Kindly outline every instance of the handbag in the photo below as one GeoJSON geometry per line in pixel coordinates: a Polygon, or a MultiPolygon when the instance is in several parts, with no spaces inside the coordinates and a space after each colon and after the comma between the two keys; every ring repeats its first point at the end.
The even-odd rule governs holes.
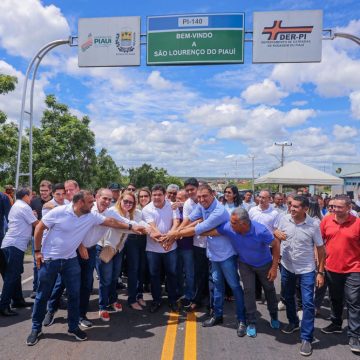
{"type": "Polygon", "coordinates": [[[105,245],[106,242],[109,243],[109,239],[112,235],[113,237],[112,230],[113,229],[109,229],[102,238],[101,240],[103,245],[99,257],[104,263],[109,263],[119,250],[120,252],[124,246],[126,234],[121,234],[120,239],[115,248],[113,246],[109,245],[105,245]]]}

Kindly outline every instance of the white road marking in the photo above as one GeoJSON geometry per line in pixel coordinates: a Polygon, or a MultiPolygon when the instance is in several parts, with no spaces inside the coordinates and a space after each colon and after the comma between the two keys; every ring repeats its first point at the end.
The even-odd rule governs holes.
{"type": "Polygon", "coordinates": [[[31,276],[27,278],[22,281],[22,285],[23,285],[28,282],[32,280],[33,280],[33,276],[31,276]]]}

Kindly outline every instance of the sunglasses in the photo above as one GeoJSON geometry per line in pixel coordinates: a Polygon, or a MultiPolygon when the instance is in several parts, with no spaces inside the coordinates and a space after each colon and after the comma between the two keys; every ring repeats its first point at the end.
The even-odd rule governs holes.
{"type": "Polygon", "coordinates": [[[133,192],[137,190],[134,188],[127,188],[128,191],[132,191],[133,192]]]}
{"type": "Polygon", "coordinates": [[[133,201],[127,200],[122,200],[124,205],[131,205],[131,206],[135,203],[133,201]]]}

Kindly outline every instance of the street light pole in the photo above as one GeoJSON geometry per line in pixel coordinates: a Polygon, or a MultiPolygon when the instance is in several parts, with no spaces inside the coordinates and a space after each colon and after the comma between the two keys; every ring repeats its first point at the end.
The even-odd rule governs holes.
{"type": "Polygon", "coordinates": [[[249,155],[249,157],[252,161],[252,189],[253,195],[255,191],[254,180],[254,163],[255,155],[249,155]]]}
{"type": "Polygon", "coordinates": [[[285,142],[275,142],[274,145],[279,146],[283,147],[282,148],[281,159],[281,166],[284,166],[284,157],[285,159],[284,152],[284,147],[287,146],[292,146],[292,143],[287,141],[283,141],[285,142]]]}

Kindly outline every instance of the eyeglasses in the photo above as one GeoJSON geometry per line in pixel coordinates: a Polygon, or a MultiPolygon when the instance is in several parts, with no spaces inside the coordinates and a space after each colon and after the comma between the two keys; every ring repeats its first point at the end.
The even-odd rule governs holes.
{"type": "Polygon", "coordinates": [[[124,199],[126,200],[122,200],[124,205],[131,205],[131,206],[135,203],[132,201],[128,200],[124,199]]]}
{"type": "Polygon", "coordinates": [[[129,188],[128,186],[127,190],[130,191],[132,191],[133,192],[137,190],[134,188],[129,188]]]}
{"type": "Polygon", "coordinates": [[[334,205],[328,205],[328,208],[334,208],[334,205]]]}
{"type": "Polygon", "coordinates": [[[177,194],[177,192],[166,192],[170,195],[176,196],[177,194]]]}

